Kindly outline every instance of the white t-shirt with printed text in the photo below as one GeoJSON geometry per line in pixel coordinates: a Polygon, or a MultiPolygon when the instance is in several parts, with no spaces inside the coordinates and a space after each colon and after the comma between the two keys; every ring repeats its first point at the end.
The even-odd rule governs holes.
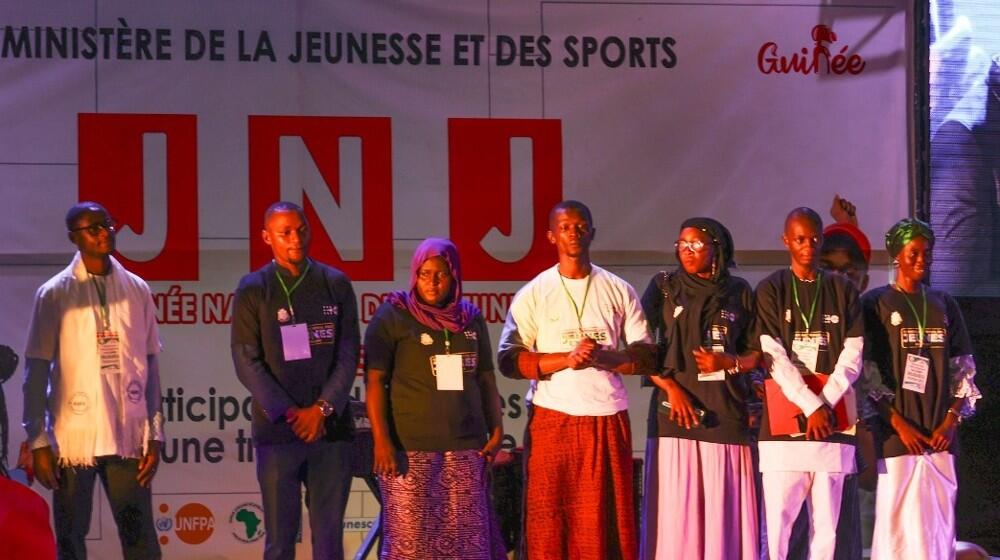
{"type": "MultiPolygon", "coordinates": [[[[588,292],[587,278],[577,279],[560,278],[557,265],[542,272],[517,292],[511,304],[502,339],[506,339],[509,331],[515,330],[525,346],[538,353],[571,352],[583,335],[591,337],[607,350],[617,350],[625,344],[651,341],[638,297],[633,287],[621,278],[593,264],[588,292]],[[578,320],[577,307],[581,314],[578,320]]],[[[574,416],[601,416],[612,415],[628,408],[627,391],[619,374],[594,367],[578,370],[566,369],[558,371],[545,381],[532,381],[526,399],[533,404],[574,416]]]]}

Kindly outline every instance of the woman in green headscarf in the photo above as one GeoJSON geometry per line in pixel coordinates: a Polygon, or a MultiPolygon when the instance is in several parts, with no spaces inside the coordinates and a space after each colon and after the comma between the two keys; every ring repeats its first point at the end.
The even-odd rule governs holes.
{"type": "Polygon", "coordinates": [[[872,548],[872,559],[905,558],[954,558],[956,540],[954,510],[957,487],[954,456],[957,424],[973,414],[980,393],[973,381],[976,371],[969,338],[959,306],[949,294],[926,285],[935,238],[928,224],[915,219],[903,219],[886,233],[886,246],[896,268],[895,283],[866,292],[862,299],[865,323],[865,366],[877,368],[885,387],[868,394],[878,409],[875,436],[879,459],[875,533],[872,548]]]}

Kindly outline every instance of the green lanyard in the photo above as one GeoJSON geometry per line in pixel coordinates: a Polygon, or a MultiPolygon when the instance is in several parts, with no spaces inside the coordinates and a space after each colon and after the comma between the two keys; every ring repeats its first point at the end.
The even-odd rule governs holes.
{"type": "Polygon", "coordinates": [[[450,334],[448,330],[444,328],[443,333],[444,331],[445,350],[446,354],[450,354],[450,334]]]}
{"type": "Polygon", "coordinates": [[[910,297],[900,289],[906,302],[910,308],[918,325],[919,340],[918,345],[922,349],[924,345],[926,327],[927,305],[927,300],[924,286],[921,284],[921,292],[923,301],[922,310],[922,316],[918,314],[916,308],[910,300],[910,297]]]}
{"type": "Polygon", "coordinates": [[[812,303],[808,317],[804,312],[801,306],[797,288],[798,280],[793,272],[793,279],[793,294],[795,304],[805,324],[806,332],[810,332],[810,327],[816,311],[822,288],[822,272],[818,272],[816,281],[817,287],[817,291],[812,303]]]}
{"type": "Polygon", "coordinates": [[[579,306],[578,305],[570,293],[561,274],[558,275],[562,286],[575,311],[579,329],[581,336],[583,332],[582,319],[583,312],[585,308],[586,302],[588,296],[591,283],[592,274],[588,274],[583,300],[579,306]]]}
{"type": "Polygon", "coordinates": [[[295,321],[295,313],[292,304],[291,298],[292,294],[302,282],[309,271],[311,267],[311,261],[308,261],[305,269],[299,276],[298,280],[294,283],[290,289],[285,284],[277,268],[276,268],[275,272],[280,285],[285,293],[288,304],[289,311],[293,324],[295,321]]]}
{"type": "Polygon", "coordinates": [[[110,331],[110,314],[106,294],[106,290],[103,284],[99,283],[94,275],[89,275],[97,293],[100,305],[99,308],[99,313],[103,326],[104,331],[110,331]]]}

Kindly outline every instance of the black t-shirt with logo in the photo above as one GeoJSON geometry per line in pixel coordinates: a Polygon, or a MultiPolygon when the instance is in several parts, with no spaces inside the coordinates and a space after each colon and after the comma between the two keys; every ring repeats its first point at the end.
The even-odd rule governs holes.
{"type": "Polygon", "coordinates": [[[449,333],[450,353],[463,355],[463,390],[439,390],[431,365],[432,356],[445,353],[445,334],[443,330],[433,330],[418,322],[408,311],[386,302],[380,306],[368,325],[365,335],[365,355],[366,369],[376,369],[386,372],[389,386],[388,404],[391,436],[397,446],[406,451],[441,451],[475,449],[485,444],[488,432],[479,381],[481,376],[494,370],[489,335],[482,315],[478,315],[468,328],[459,333],[449,333]]]}
{"type": "MultiPolygon", "coordinates": [[[[884,384],[895,392],[894,408],[927,436],[944,420],[948,408],[954,400],[948,362],[954,357],[972,354],[971,344],[960,309],[954,299],[945,292],[929,287],[925,288],[926,300],[926,313],[923,342],[921,347],[918,314],[923,318],[923,298],[921,294],[905,294],[889,285],[868,291],[862,298],[866,336],[865,359],[877,363],[884,384]],[[911,384],[904,389],[904,377],[909,354],[923,357],[927,370],[922,393],[917,390],[920,384],[911,384]]],[[[907,454],[906,449],[895,432],[880,418],[876,432],[882,457],[893,457],[907,454]]]]}
{"type": "MultiPolygon", "coordinates": [[[[668,400],[666,392],[655,389],[650,412],[650,433],[662,437],[670,437],[726,444],[749,444],[748,416],[746,403],[750,392],[750,376],[742,374],[725,374],[722,380],[700,380],[697,365],[693,357],[686,360],[684,371],[672,371],[673,379],[688,393],[693,405],[706,412],[698,426],[687,429],[669,419],[669,412],[661,403],[668,400]]],[[[683,343],[686,351],[700,345],[706,349],[739,355],[747,350],[747,337],[751,334],[754,308],[753,293],[749,285],[743,279],[732,277],[727,288],[720,296],[719,309],[705,324],[701,324],[702,340],[683,343]]],[[[643,296],[642,302],[651,328],[656,332],[669,331],[680,337],[680,330],[667,328],[680,319],[685,307],[682,294],[671,294],[664,273],[660,273],[652,279],[643,296]]],[[[658,346],[665,346],[667,342],[657,335],[658,346]]],[[[684,320],[701,320],[684,316],[684,320]]]]}
{"type": "MultiPolygon", "coordinates": [[[[773,273],[759,283],[756,292],[757,313],[756,330],[751,346],[760,351],[760,336],[769,335],[782,345],[790,359],[793,355],[792,346],[794,340],[817,340],[819,345],[815,371],[819,373],[832,374],[847,339],[864,336],[864,328],[857,289],[846,278],[836,273],[822,272],[816,281],[809,282],[797,280],[793,288],[793,272],[787,268],[773,273]],[[808,328],[803,318],[803,313],[808,316],[819,289],[819,298],[808,328]],[[797,290],[799,305],[794,302],[797,290]]],[[[802,441],[802,437],[776,436],[770,434],[766,398],[759,440],[802,441]]],[[[854,444],[856,438],[846,434],[836,433],[825,441],[854,444]]]]}

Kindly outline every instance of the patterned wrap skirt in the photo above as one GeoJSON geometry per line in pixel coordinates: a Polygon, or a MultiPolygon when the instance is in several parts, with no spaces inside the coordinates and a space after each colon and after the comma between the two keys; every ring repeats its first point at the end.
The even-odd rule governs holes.
{"type": "Polygon", "coordinates": [[[408,451],[400,470],[404,475],[395,477],[379,476],[382,499],[382,550],[380,558],[384,560],[442,560],[446,559],[489,560],[506,559],[506,552],[490,498],[487,462],[474,450],[432,452],[408,451]]]}
{"type": "Polygon", "coordinates": [[[574,416],[533,405],[526,436],[526,475],[524,548],[526,560],[571,559],[601,560],[606,559],[634,560],[638,552],[633,491],[631,433],[627,410],[608,416],[574,416]]]}

